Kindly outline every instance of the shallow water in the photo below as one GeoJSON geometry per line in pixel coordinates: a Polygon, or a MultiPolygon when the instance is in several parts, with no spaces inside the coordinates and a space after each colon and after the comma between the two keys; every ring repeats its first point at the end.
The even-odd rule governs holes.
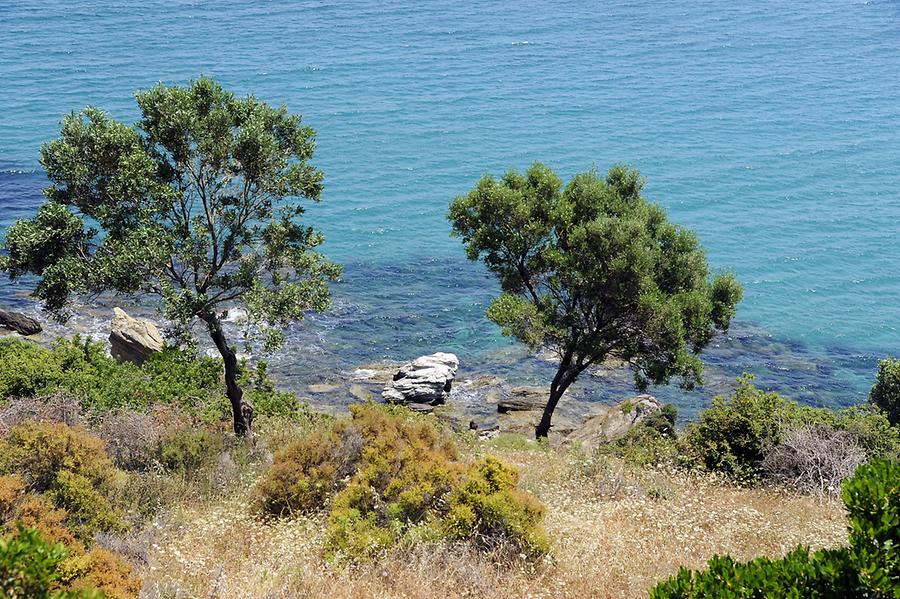
{"type": "MultiPolygon", "coordinates": [[[[210,2],[68,2],[5,2],[0,11],[0,226],[31,212],[40,200],[39,144],[53,137],[61,115],[86,104],[99,105],[126,121],[136,118],[131,92],[160,80],[183,82],[200,73],[211,75],[233,90],[285,103],[318,131],[317,163],[327,174],[324,202],[308,211],[309,220],[325,230],[328,254],[347,265],[333,311],[294,328],[284,351],[270,360],[283,383],[296,388],[375,359],[404,359],[441,349],[459,353],[464,371],[493,373],[532,384],[548,379],[548,365],[511,346],[482,315],[497,286],[479,266],[467,262],[444,217],[449,199],[468,190],[483,172],[497,173],[542,159],[564,175],[627,160],[648,178],[647,195],[667,207],[673,219],[697,230],[714,267],[732,269],[747,288],[732,334],[707,353],[709,388],[688,394],[671,388],[653,391],[692,413],[743,370],[756,373],[760,383],[814,404],[846,405],[864,400],[879,356],[900,352],[900,279],[896,275],[897,232],[900,215],[900,11],[896,2],[821,1],[729,3],[706,1],[573,3],[501,2],[458,3],[210,2]]],[[[576,390],[582,397],[605,400],[630,392],[626,385],[588,379],[576,390]]],[[[0,303],[29,307],[20,297],[25,288],[0,282],[0,303]]]]}

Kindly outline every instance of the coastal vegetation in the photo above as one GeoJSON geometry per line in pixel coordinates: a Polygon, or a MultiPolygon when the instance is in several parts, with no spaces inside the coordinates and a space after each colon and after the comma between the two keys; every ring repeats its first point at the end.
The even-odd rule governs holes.
{"type": "Polygon", "coordinates": [[[313,130],[284,107],[274,108],[250,96],[239,99],[209,78],[199,78],[185,87],[160,85],[135,94],[142,119],[130,127],[91,107],[64,117],[59,137],[41,147],[40,162],[51,183],[44,191],[47,200],[32,219],[18,220],[7,229],[0,266],[13,281],[27,274],[40,277],[33,294],[56,317],[64,319],[72,295],[95,295],[105,291],[157,299],[170,325],[169,338],[181,344],[191,340],[191,324],[201,321],[222,357],[235,434],[245,435],[253,422],[253,405],[242,395],[236,353],[224,334],[220,314],[225,306],[243,305],[271,348],[281,342],[281,329],[292,321],[301,320],[307,310],[324,310],[329,304],[328,283],[338,277],[340,269],[314,250],[323,242],[322,234],[298,221],[304,210],[299,200],[319,201],[324,175],[310,163],[315,147],[313,130]]]}
{"type": "Polygon", "coordinates": [[[636,170],[615,165],[604,178],[594,171],[578,174],[564,187],[555,172],[538,162],[525,173],[509,172],[499,180],[485,175],[471,192],[452,201],[449,213],[454,235],[461,237],[470,260],[481,260],[498,279],[503,293],[488,307],[487,314],[504,332],[536,350],[551,350],[560,358],[542,417],[535,430],[536,437],[547,437],[556,406],[570,385],[587,369],[613,356],[630,364],[638,389],[676,379],[687,389],[702,382],[702,364],[698,356],[717,331],[727,330],[743,291],[732,274],[720,274],[711,279],[703,250],[693,233],[668,221],[663,209],[641,197],[644,181],[636,170]]]}
{"type": "Polygon", "coordinates": [[[260,407],[257,431],[252,438],[237,438],[225,423],[231,419],[224,376],[211,358],[209,368],[215,375],[200,385],[192,367],[208,360],[171,348],[138,365],[114,361],[89,342],[60,340],[50,349],[25,340],[7,339],[0,346],[19,360],[0,376],[4,391],[0,413],[0,534],[9,550],[0,559],[18,584],[47,589],[47,596],[69,597],[94,589],[108,597],[150,596],[254,594],[259,586],[277,595],[328,592],[336,596],[385,595],[399,576],[408,596],[437,596],[448,579],[466,590],[449,596],[642,596],[652,587],[658,597],[696,597],[727,579],[752,591],[814,578],[824,584],[846,579],[873,589],[895,588],[895,544],[882,541],[896,514],[898,430],[874,404],[837,411],[800,405],[742,379],[732,395],[718,398],[680,432],[671,407],[639,422],[624,438],[589,451],[575,444],[551,445],[508,433],[486,441],[440,417],[418,414],[404,407],[367,403],[352,407],[350,417],[318,415],[291,394],[278,391],[263,370],[243,379],[260,407]],[[133,389],[158,385],[162,364],[170,394],[133,395],[133,389]],[[807,462],[801,440],[811,443],[817,461],[807,462]],[[842,490],[850,517],[849,530],[838,497],[842,490]],[[842,442],[817,446],[815,440],[836,438],[842,442]],[[817,433],[813,438],[796,436],[797,431],[817,433]]]}
{"type": "MultiPolygon", "coordinates": [[[[449,206],[453,232],[499,281],[501,292],[486,311],[490,319],[536,353],[552,351],[559,363],[533,436],[482,428],[443,408],[460,364],[456,355],[440,352],[391,369],[381,394],[402,406],[361,400],[339,415],[317,413],[302,399],[278,388],[263,360],[242,360],[225,335],[223,310],[246,309],[246,333],[263,337],[262,350],[278,347],[285,326],[329,305],[329,286],[341,269],[317,252],[323,236],[299,221],[302,200],[318,201],[324,176],[312,164],[314,133],[295,116],[251,97],[239,98],[203,77],[185,87],[160,85],[135,95],[142,119],[130,127],[91,107],[65,117],[59,138],[43,146],[40,160],[51,182],[35,218],[15,222],[6,233],[0,267],[13,279],[37,280],[33,296],[62,321],[76,299],[111,292],[156,302],[167,322],[169,343],[110,358],[103,343],[76,337],[39,344],[16,337],[0,340],[0,591],[6,597],[82,598],[292,596],[372,597],[647,596],[661,598],[793,596],[900,597],[900,428],[900,362],[889,358],[879,365],[868,405],[836,410],[806,406],[756,386],[749,374],[680,429],[676,409],[644,394],[613,405],[598,428],[581,436],[549,437],[557,404],[576,379],[615,358],[631,371],[638,389],[675,380],[686,389],[702,383],[701,353],[731,322],[743,290],[732,274],[711,274],[699,239],[642,196],[643,178],[627,166],[578,174],[567,185],[542,163],[497,179],[486,176],[449,206]],[[204,327],[221,359],[203,356],[192,332],[204,327]]],[[[514,412],[530,403],[521,396],[502,408],[514,412]]]]}

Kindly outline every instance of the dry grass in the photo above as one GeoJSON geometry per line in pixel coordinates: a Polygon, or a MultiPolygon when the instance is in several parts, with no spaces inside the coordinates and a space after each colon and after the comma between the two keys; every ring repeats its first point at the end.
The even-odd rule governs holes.
{"type": "MultiPolygon", "coordinates": [[[[249,516],[242,498],[222,500],[173,513],[151,528],[143,597],[151,598],[304,597],[363,598],[476,597],[642,597],[655,582],[676,572],[680,564],[699,569],[715,553],[728,553],[742,560],[761,555],[778,556],[800,543],[816,548],[841,545],[846,541],[845,516],[838,500],[789,494],[776,491],[733,488],[714,479],[660,470],[632,470],[611,459],[585,459],[559,452],[510,447],[488,450],[521,468],[523,485],[549,506],[545,523],[554,544],[551,560],[531,571],[520,566],[502,566],[461,546],[428,547],[395,553],[373,564],[350,569],[335,570],[322,561],[320,554],[325,519],[317,517],[263,523],[249,516]]],[[[475,454],[488,451],[484,445],[474,446],[475,454]]]]}

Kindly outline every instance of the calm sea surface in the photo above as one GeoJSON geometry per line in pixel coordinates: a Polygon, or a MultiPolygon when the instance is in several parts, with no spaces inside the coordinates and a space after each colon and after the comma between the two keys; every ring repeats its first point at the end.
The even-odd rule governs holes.
{"type": "MultiPolygon", "coordinates": [[[[327,236],[326,252],[347,266],[332,314],[312,317],[291,331],[285,351],[273,358],[275,370],[286,385],[300,386],[368,361],[445,350],[459,353],[464,371],[495,373],[523,383],[547,380],[548,367],[505,341],[482,313],[498,286],[478,265],[467,263],[459,241],[447,237],[446,204],[486,172],[498,173],[542,159],[564,175],[621,161],[637,166],[648,179],[647,195],[665,206],[673,219],[697,230],[714,267],[732,269],[747,288],[733,331],[706,354],[711,385],[699,391],[658,390],[690,414],[743,370],[756,373],[760,383],[814,404],[847,405],[864,400],[879,356],[900,353],[900,3],[884,0],[545,2],[249,2],[0,0],[0,227],[35,210],[44,180],[37,163],[39,145],[55,135],[62,114],[92,103],[129,122],[137,117],[131,93],[159,81],[183,83],[200,74],[211,75],[239,94],[250,93],[300,113],[318,132],[317,164],[327,175],[325,199],[307,215],[327,236]]],[[[627,385],[588,378],[576,392],[586,398],[606,400],[627,392],[627,385]]],[[[21,287],[0,281],[0,302],[31,310],[21,287]]]]}

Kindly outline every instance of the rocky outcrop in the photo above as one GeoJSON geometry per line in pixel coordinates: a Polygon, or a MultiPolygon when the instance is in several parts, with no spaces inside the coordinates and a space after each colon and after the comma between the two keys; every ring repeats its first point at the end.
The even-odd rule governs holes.
{"type": "Polygon", "coordinates": [[[529,387],[515,387],[509,390],[508,394],[497,401],[497,411],[501,414],[507,414],[511,412],[526,411],[542,411],[547,403],[549,390],[543,388],[529,387]]]}
{"type": "Polygon", "coordinates": [[[632,428],[647,416],[661,410],[662,406],[655,398],[649,395],[640,395],[606,407],[603,412],[587,420],[583,425],[572,432],[564,439],[568,443],[579,443],[585,451],[592,451],[603,445],[614,441],[622,437],[632,428]]]}
{"type": "Polygon", "coordinates": [[[20,313],[0,309],[0,327],[15,331],[24,336],[29,336],[42,332],[42,327],[38,321],[30,317],[20,313]]]}
{"type": "Polygon", "coordinates": [[[162,350],[164,346],[163,340],[157,328],[152,322],[131,317],[117,306],[114,310],[115,316],[111,324],[111,331],[109,337],[111,345],[111,354],[120,361],[129,361],[140,365],[154,353],[162,350]]]}
{"type": "Polygon", "coordinates": [[[434,354],[420,357],[413,361],[402,366],[384,388],[382,395],[385,400],[392,403],[407,404],[425,404],[433,406],[444,403],[449,395],[452,383],[459,366],[458,358],[452,353],[439,352],[434,354]]]}

